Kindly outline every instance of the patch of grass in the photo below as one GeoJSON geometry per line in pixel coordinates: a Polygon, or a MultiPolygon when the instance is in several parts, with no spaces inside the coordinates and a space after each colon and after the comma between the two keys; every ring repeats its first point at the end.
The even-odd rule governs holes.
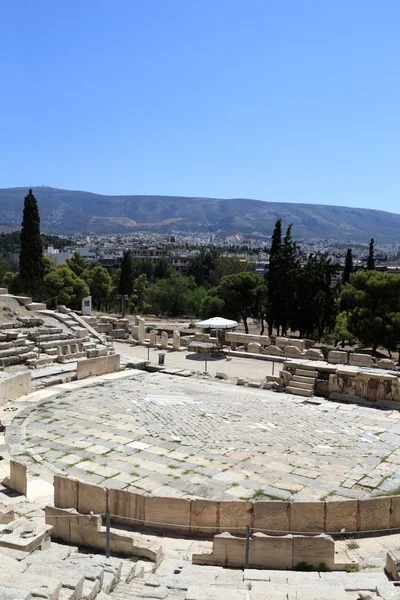
{"type": "Polygon", "coordinates": [[[132,472],[128,474],[132,477],[140,477],[140,475],[136,472],[132,472]]]}
{"type": "Polygon", "coordinates": [[[349,573],[354,573],[358,571],[357,567],[352,565],[348,565],[346,568],[346,572],[349,573]]]}
{"type": "Polygon", "coordinates": [[[281,502],[282,498],[281,497],[266,493],[261,489],[260,490],[256,490],[251,497],[251,500],[260,500],[266,498],[268,498],[274,500],[280,500],[281,502]]]}
{"type": "Polygon", "coordinates": [[[207,415],[208,414],[204,412],[200,414],[200,417],[205,418],[207,415]]]}
{"type": "Polygon", "coordinates": [[[236,482],[232,483],[232,486],[230,487],[236,487],[240,485],[236,482]]]}
{"type": "Polygon", "coordinates": [[[168,468],[171,469],[178,469],[178,466],[174,465],[168,465],[168,468]]]}
{"type": "Polygon", "coordinates": [[[99,455],[103,456],[106,456],[112,452],[113,450],[114,449],[110,449],[105,452],[99,455]]]}
{"type": "Polygon", "coordinates": [[[356,540],[351,540],[346,543],[346,547],[350,550],[355,550],[359,548],[360,548],[360,546],[356,540]]]}

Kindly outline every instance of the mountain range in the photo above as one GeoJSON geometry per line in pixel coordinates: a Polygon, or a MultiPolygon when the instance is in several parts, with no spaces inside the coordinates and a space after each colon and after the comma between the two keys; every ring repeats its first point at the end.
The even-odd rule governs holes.
{"type": "MultiPolygon", "coordinates": [[[[138,231],[150,231],[166,233],[182,232],[217,233],[234,233],[271,235],[276,220],[281,217],[284,226],[293,222],[293,234],[296,239],[330,239],[340,241],[368,242],[371,237],[382,243],[400,243],[400,215],[377,210],[324,205],[270,202],[240,198],[226,199],[191,197],[126,195],[112,196],[80,191],[73,191],[42,186],[31,188],[38,201],[42,232],[69,235],[126,233],[138,231]]],[[[23,202],[29,187],[0,189],[0,225],[19,228],[22,218],[23,202]]]]}

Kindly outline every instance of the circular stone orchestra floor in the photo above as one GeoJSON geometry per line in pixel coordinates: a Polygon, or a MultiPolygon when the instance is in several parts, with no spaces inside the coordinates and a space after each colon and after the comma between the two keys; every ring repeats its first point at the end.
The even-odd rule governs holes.
{"type": "Polygon", "coordinates": [[[26,402],[26,407],[7,429],[6,442],[11,445],[13,457],[23,459],[33,472],[56,471],[90,482],[154,495],[232,500],[239,499],[278,499],[307,500],[361,498],[393,489],[400,485],[400,413],[318,400],[310,403],[302,398],[263,390],[243,388],[212,381],[190,379],[133,371],[130,377],[64,391],[37,405],[26,402]]]}

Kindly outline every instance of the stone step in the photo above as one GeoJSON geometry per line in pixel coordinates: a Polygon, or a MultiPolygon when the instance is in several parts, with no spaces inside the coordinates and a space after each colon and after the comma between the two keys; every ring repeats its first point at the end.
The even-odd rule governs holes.
{"type": "Polygon", "coordinates": [[[60,581],[50,575],[45,579],[41,576],[37,576],[34,574],[29,574],[21,573],[17,570],[14,570],[7,564],[7,571],[3,570],[1,574],[1,586],[18,586],[18,588],[35,594],[34,598],[47,598],[50,600],[58,600],[60,592],[62,586],[60,581]]]}
{"type": "Polygon", "coordinates": [[[317,378],[318,374],[318,372],[317,370],[309,369],[305,369],[297,368],[295,372],[295,375],[303,376],[308,377],[317,378]]]}
{"type": "Polygon", "coordinates": [[[32,598],[30,591],[25,590],[15,587],[10,586],[0,585],[0,600],[31,600],[32,598]]]}
{"type": "Polygon", "coordinates": [[[289,393],[297,395],[309,397],[313,395],[313,391],[294,387],[292,386],[287,386],[286,389],[286,393],[289,393]]]}
{"type": "Polygon", "coordinates": [[[33,302],[31,303],[25,304],[25,306],[28,310],[33,311],[39,310],[38,311],[47,309],[46,304],[37,302],[33,302]]]}
{"type": "Polygon", "coordinates": [[[312,391],[314,390],[314,380],[312,383],[295,381],[292,380],[290,383],[292,387],[296,388],[309,390],[312,391]]]}
{"type": "Polygon", "coordinates": [[[293,376],[292,381],[298,382],[301,383],[311,384],[313,387],[315,383],[315,378],[311,377],[307,377],[299,375],[298,376],[297,374],[293,376]]]}

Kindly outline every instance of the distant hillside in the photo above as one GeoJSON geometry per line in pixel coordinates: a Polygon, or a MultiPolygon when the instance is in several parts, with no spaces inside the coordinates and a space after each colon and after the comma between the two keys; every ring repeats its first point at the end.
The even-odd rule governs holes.
{"type": "MultiPolygon", "coordinates": [[[[247,199],[222,199],[164,196],[109,196],[86,192],[65,190],[46,187],[34,187],[33,191],[38,201],[41,218],[42,230],[49,233],[71,235],[79,233],[95,233],[99,234],[129,232],[144,230],[163,232],[217,232],[250,234],[254,232],[271,235],[275,221],[281,217],[284,224],[293,223],[293,233],[297,239],[323,238],[367,242],[373,236],[377,242],[400,243],[400,215],[376,210],[321,205],[267,202],[247,199]]],[[[29,189],[25,188],[0,189],[1,224],[19,227],[21,222],[24,197],[29,189]]]]}

